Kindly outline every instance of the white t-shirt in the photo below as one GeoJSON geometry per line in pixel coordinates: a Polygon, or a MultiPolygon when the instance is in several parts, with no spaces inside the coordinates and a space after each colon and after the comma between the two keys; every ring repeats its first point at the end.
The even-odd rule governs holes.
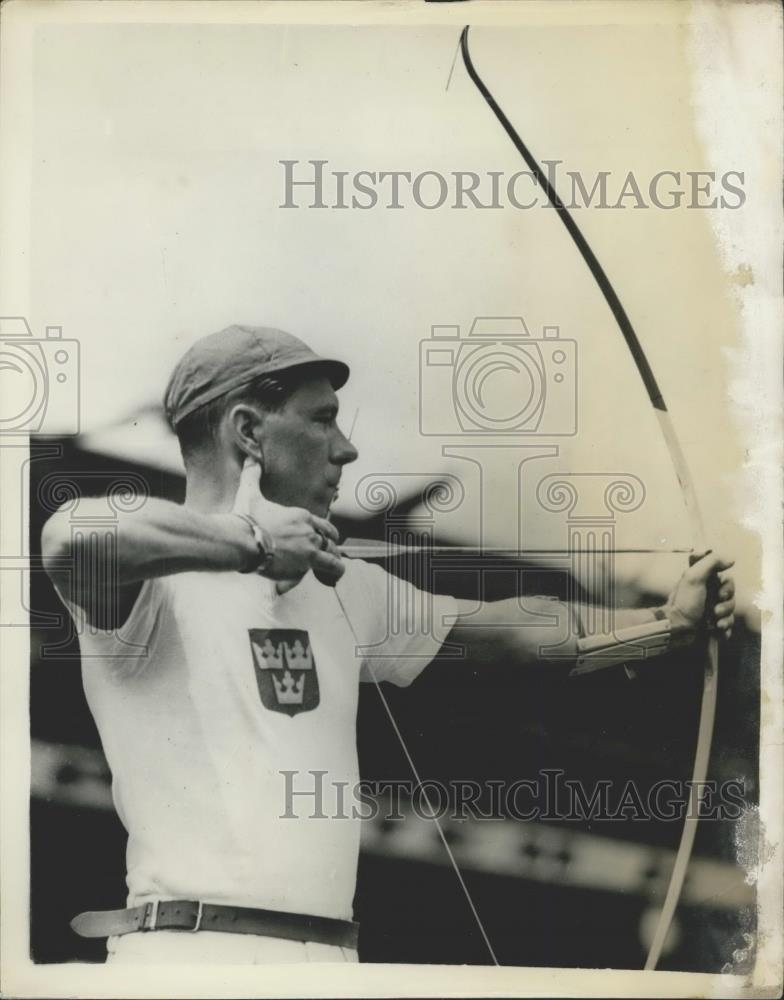
{"type": "Polygon", "coordinates": [[[308,574],[292,591],[280,597],[268,579],[235,573],[187,573],[145,581],[127,623],[115,634],[87,628],[80,632],[84,689],[112,772],[114,804],[128,832],[127,875],[129,907],[151,899],[191,899],[351,919],[361,823],[352,813],[353,792],[359,779],[356,745],[357,682],[374,678],[403,686],[411,683],[438,650],[458,609],[453,598],[426,594],[369,563],[349,559],[337,593],[308,574]],[[287,788],[303,795],[286,796],[287,788]]]}

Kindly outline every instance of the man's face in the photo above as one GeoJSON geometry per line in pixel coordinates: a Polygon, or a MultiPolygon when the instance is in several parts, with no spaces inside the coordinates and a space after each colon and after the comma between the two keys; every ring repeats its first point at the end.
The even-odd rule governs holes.
{"type": "Polygon", "coordinates": [[[325,516],[335,495],[343,466],[357,458],[357,451],[340,430],[337,423],[338,399],[328,379],[323,376],[316,376],[302,383],[288,398],[281,411],[265,414],[260,431],[260,440],[263,456],[262,492],[267,499],[283,505],[302,507],[319,516],[325,516]]]}

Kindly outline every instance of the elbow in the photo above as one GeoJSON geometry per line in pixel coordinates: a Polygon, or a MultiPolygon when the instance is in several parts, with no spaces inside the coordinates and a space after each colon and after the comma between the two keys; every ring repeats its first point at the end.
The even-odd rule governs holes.
{"type": "Polygon", "coordinates": [[[67,563],[71,555],[71,539],[70,520],[66,512],[61,509],[55,512],[44,524],[41,536],[41,553],[44,567],[49,576],[56,580],[64,574],[67,563]]]}

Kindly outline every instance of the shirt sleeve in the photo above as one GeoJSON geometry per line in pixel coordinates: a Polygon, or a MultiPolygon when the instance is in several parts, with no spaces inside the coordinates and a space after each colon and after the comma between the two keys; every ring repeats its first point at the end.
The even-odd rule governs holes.
{"type": "Polygon", "coordinates": [[[388,681],[398,686],[408,686],[441,649],[458,614],[457,602],[453,597],[420,590],[410,583],[388,573],[379,566],[358,559],[347,561],[345,573],[339,584],[343,606],[355,635],[361,644],[362,662],[360,672],[360,681],[388,681]]]}
{"type": "Polygon", "coordinates": [[[160,622],[170,600],[168,581],[165,577],[144,580],[129,615],[123,625],[116,629],[108,630],[101,629],[89,623],[82,607],[66,598],[56,586],[56,592],[71,616],[79,641],[83,667],[88,667],[92,658],[134,674],[142,670],[151,656],[160,622]]]}

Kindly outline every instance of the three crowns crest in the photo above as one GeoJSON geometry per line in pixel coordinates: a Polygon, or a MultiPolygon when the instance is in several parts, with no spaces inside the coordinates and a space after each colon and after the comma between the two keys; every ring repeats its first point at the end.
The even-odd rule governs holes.
{"type": "Polygon", "coordinates": [[[319,704],[319,690],[315,664],[308,633],[302,630],[281,629],[277,630],[251,629],[249,633],[256,670],[257,683],[262,702],[266,708],[291,715],[314,708],[319,704]]]}

